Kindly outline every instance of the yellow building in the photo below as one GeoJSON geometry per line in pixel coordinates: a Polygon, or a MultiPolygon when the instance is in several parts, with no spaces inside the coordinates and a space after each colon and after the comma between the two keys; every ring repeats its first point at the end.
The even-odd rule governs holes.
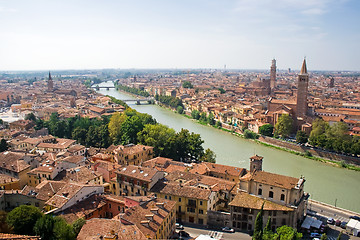
{"type": "Polygon", "coordinates": [[[130,145],[120,146],[118,146],[114,151],[114,157],[118,164],[125,165],[139,165],[143,162],[144,162],[153,158],[153,147],[141,145],[128,144],[130,145]]]}
{"type": "Polygon", "coordinates": [[[30,170],[30,165],[26,163],[23,159],[24,159],[25,154],[6,151],[7,152],[4,152],[0,153],[0,174],[2,173],[12,177],[15,178],[19,179],[20,189],[24,187],[27,183],[28,178],[27,174],[30,170]]]}
{"type": "Polygon", "coordinates": [[[183,186],[182,184],[158,182],[152,189],[152,192],[154,192],[155,196],[168,200],[176,201],[176,214],[177,220],[181,222],[186,222],[207,225],[207,210],[215,210],[216,206],[216,193],[209,190],[195,187],[187,186],[183,186]]]}
{"type": "Polygon", "coordinates": [[[153,198],[150,200],[148,200],[141,203],[128,209],[121,217],[122,222],[125,221],[135,224],[146,237],[146,239],[169,239],[173,234],[175,230],[176,210],[176,205],[175,201],[166,200],[157,198],[153,198]]]}

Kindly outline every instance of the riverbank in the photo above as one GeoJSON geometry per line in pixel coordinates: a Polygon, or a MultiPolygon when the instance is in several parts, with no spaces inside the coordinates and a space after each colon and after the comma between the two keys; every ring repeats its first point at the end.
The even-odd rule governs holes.
{"type": "MultiPolygon", "coordinates": [[[[179,115],[194,121],[199,124],[212,127],[229,133],[233,135],[262,145],[268,147],[287,152],[296,155],[301,156],[308,159],[317,161],[322,162],[334,167],[347,169],[356,171],[360,171],[360,159],[348,156],[327,152],[320,149],[316,149],[295,144],[291,143],[278,139],[262,136],[258,139],[246,139],[239,129],[236,129],[237,131],[232,130],[231,126],[223,123],[221,127],[214,126],[199,120],[194,119],[189,115],[190,113],[179,114],[177,111],[163,104],[156,102],[156,105],[173,112],[179,115]]],[[[135,97],[139,97],[138,95],[121,90],[117,90],[120,92],[131,95],[135,97]]]]}

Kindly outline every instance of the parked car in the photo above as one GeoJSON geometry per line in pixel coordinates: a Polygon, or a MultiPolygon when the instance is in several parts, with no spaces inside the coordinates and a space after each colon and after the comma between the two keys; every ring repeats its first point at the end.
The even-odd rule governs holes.
{"type": "Polygon", "coordinates": [[[179,230],[179,235],[182,237],[190,237],[189,233],[188,233],[185,231],[181,230],[180,232],[179,230]]]}
{"type": "Polygon", "coordinates": [[[335,223],[336,226],[340,226],[341,225],[341,221],[340,220],[336,220],[335,223]]]}
{"type": "Polygon", "coordinates": [[[176,228],[176,229],[183,230],[184,229],[183,225],[179,224],[181,223],[177,223],[175,224],[176,228]]]}
{"type": "Polygon", "coordinates": [[[327,219],[327,223],[330,224],[334,224],[335,222],[335,220],[334,219],[330,217],[330,218],[327,219]]]}
{"type": "Polygon", "coordinates": [[[340,227],[344,229],[346,228],[347,222],[343,221],[342,223],[341,221],[340,227]]]}
{"type": "Polygon", "coordinates": [[[348,218],[352,219],[356,219],[354,220],[360,221],[360,217],[358,216],[351,216],[348,218]]]}
{"type": "Polygon", "coordinates": [[[236,231],[234,229],[227,227],[223,227],[222,230],[222,231],[226,232],[233,233],[236,231]]]}
{"type": "Polygon", "coordinates": [[[311,233],[310,236],[312,238],[321,238],[321,234],[319,233],[311,233]]]}

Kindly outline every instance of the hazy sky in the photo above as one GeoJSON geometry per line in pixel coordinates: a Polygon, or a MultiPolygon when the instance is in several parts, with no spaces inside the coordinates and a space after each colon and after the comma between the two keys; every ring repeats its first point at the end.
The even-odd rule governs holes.
{"type": "Polygon", "coordinates": [[[254,69],[266,69],[270,67],[272,58],[276,58],[278,68],[299,70],[305,55],[309,70],[360,70],[360,0],[131,0],[127,1],[115,0],[0,0],[0,70],[36,70],[110,68],[223,68],[226,63],[227,68],[254,69]]]}

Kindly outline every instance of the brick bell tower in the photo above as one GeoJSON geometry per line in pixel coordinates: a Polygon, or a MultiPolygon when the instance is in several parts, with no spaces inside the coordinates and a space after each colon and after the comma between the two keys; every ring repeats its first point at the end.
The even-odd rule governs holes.
{"type": "Polygon", "coordinates": [[[298,83],[297,100],[296,113],[296,117],[304,118],[307,114],[308,105],[307,101],[308,89],[309,76],[307,72],[306,61],[304,58],[300,73],[298,76],[298,83]]]}

